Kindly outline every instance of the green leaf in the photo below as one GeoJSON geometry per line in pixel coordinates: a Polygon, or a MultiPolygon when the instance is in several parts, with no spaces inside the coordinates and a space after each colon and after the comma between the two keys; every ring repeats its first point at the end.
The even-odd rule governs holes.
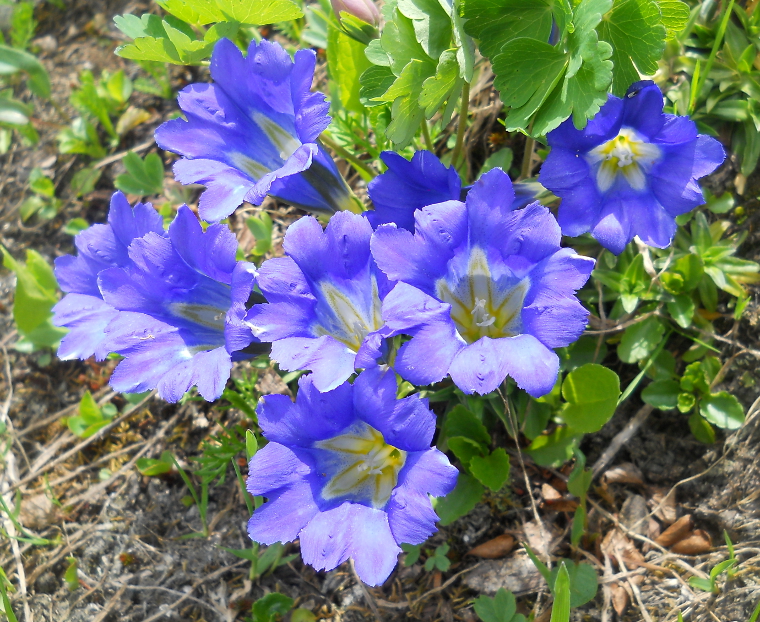
{"type": "Polygon", "coordinates": [[[167,12],[188,23],[198,25],[204,25],[214,22],[234,21],[242,24],[261,25],[293,20],[303,16],[303,12],[296,3],[287,0],[163,0],[158,2],[167,12]]]}
{"type": "Polygon", "coordinates": [[[489,445],[491,441],[491,437],[486,428],[477,416],[472,413],[464,406],[460,404],[451,409],[446,415],[443,427],[445,434],[449,437],[462,436],[470,439],[479,445],[485,447],[489,445]]]}
{"type": "Polygon", "coordinates": [[[403,562],[405,567],[409,567],[418,561],[420,557],[422,549],[422,544],[414,545],[403,543],[399,546],[406,554],[403,562]]]}
{"type": "Polygon", "coordinates": [[[70,127],[64,129],[59,132],[57,139],[59,143],[59,151],[62,153],[74,153],[87,155],[95,159],[105,158],[106,152],[101,144],[94,126],[85,119],[80,117],[74,120],[70,127]]]}
{"type": "Polygon", "coordinates": [[[427,55],[434,59],[438,59],[444,51],[450,47],[452,34],[451,19],[438,0],[398,0],[398,11],[412,21],[416,39],[427,55]]]}
{"type": "Polygon", "coordinates": [[[548,41],[551,33],[554,1],[548,0],[464,0],[462,4],[462,13],[466,21],[464,25],[465,32],[479,40],[479,47],[482,54],[489,58],[493,56],[501,49],[505,42],[520,38],[529,38],[544,42],[548,41]]]}
{"type": "Polygon", "coordinates": [[[293,606],[294,600],[286,595],[276,592],[272,592],[257,600],[252,606],[253,622],[273,622],[286,614],[293,606]]]}
{"type": "Polygon", "coordinates": [[[160,459],[140,458],[136,461],[135,465],[138,470],[143,476],[154,477],[162,475],[171,472],[173,465],[169,462],[160,459]]]}
{"type": "Polygon", "coordinates": [[[38,252],[30,249],[26,250],[26,264],[17,262],[4,247],[0,246],[3,254],[3,265],[14,272],[17,280],[13,308],[13,316],[19,330],[22,334],[28,334],[49,320],[52,315],[51,311],[52,307],[58,300],[57,289],[57,282],[51,268],[38,252]]]}
{"type": "Polygon", "coordinates": [[[80,587],[77,570],[78,566],[77,560],[72,557],[67,557],[68,566],[64,574],[64,580],[70,592],[76,591],[80,587]]]}
{"type": "Polygon", "coordinates": [[[29,77],[28,85],[31,91],[36,95],[44,99],[49,99],[51,95],[51,89],[50,80],[47,72],[44,67],[35,56],[19,49],[15,49],[4,45],[0,45],[0,75],[7,75],[22,71],[26,72],[29,77]]]}
{"type": "Polygon", "coordinates": [[[660,410],[672,410],[676,408],[678,403],[678,396],[680,392],[680,386],[678,382],[673,380],[661,380],[650,384],[641,392],[641,397],[644,402],[660,410]]]}
{"type": "Polygon", "coordinates": [[[393,84],[381,97],[377,98],[381,101],[392,102],[392,120],[387,129],[386,136],[401,149],[410,143],[424,118],[425,112],[419,103],[423,82],[434,73],[435,69],[431,63],[416,60],[412,60],[393,84]]]}
{"type": "Polygon", "coordinates": [[[81,170],[74,174],[71,180],[70,185],[71,189],[77,197],[79,197],[92,192],[102,173],[102,169],[90,168],[89,167],[81,170]]]}
{"type": "Polygon", "coordinates": [[[385,105],[382,99],[382,95],[395,83],[396,77],[388,66],[381,66],[373,65],[364,72],[360,78],[360,102],[366,107],[373,107],[385,105]]]}
{"type": "Polygon", "coordinates": [[[477,504],[480,500],[485,490],[483,486],[473,477],[460,472],[455,489],[446,496],[434,500],[434,509],[440,518],[439,522],[441,526],[449,525],[459,518],[470,512],[477,504]]]}
{"type": "Polygon", "coordinates": [[[148,154],[144,160],[131,151],[125,156],[123,163],[128,172],[118,176],[115,181],[115,187],[126,193],[142,196],[161,193],[163,189],[164,167],[160,156],[154,153],[148,154]]]}
{"type": "Polygon", "coordinates": [[[247,460],[250,461],[253,456],[257,453],[258,449],[258,441],[256,435],[250,430],[246,430],[245,438],[246,454],[247,460]]]}
{"type": "Polygon", "coordinates": [[[272,242],[273,226],[273,222],[267,212],[262,211],[256,216],[250,217],[245,221],[255,240],[255,245],[252,253],[257,256],[262,256],[270,250],[272,242]]]}
{"type": "Polygon", "coordinates": [[[618,347],[618,355],[621,360],[626,363],[635,363],[648,357],[656,348],[660,343],[665,333],[665,326],[655,317],[650,317],[645,320],[628,327],[625,331],[618,347]]]}
{"type": "Polygon", "coordinates": [[[447,99],[458,96],[461,89],[461,80],[459,76],[459,64],[454,51],[448,50],[441,55],[435,74],[424,81],[419,100],[420,105],[425,109],[425,115],[428,119],[433,117],[447,99]]]}
{"type": "Polygon", "coordinates": [[[674,300],[667,302],[668,311],[678,325],[684,328],[688,328],[691,324],[695,310],[695,305],[691,296],[684,294],[674,296],[674,300]]]}
{"type": "Polygon", "coordinates": [[[616,373],[609,369],[597,364],[586,364],[569,373],[562,384],[562,394],[567,403],[561,412],[561,416],[566,423],[577,432],[591,433],[600,430],[614,414],[620,394],[620,380],[616,373]]]}
{"type": "Polygon", "coordinates": [[[97,119],[110,136],[115,137],[116,133],[112,122],[109,116],[109,110],[107,102],[98,94],[93,75],[90,71],[86,70],[79,75],[80,84],[80,88],[73,92],[70,97],[70,101],[73,106],[83,114],[88,114],[97,119]]]}
{"type": "Polygon", "coordinates": [[[570,588],[570,580],[568,572],[564,562],[561,562],[557,572],[553,590],[555,596],[551,614],[550,622],[569,622],[570,618],[571,601],[570,588]]]}
{"type": "Polygon", "coordinates": [[[568,426],[559,426],[550,434],[536,437],[531,444],[525,451],[531,456],[536,463],[542,466],[558,466],[566,462],[572,457],[574,449],[577,447],[583,434],[576,431],[568,426]]]}
{"type": "Polygon", "coordinates": [[[508,172],[513,160],[513,151],[508,147],[504,147],[489,156],[484,163],[480,173],[482,175],[495,168],[499,168],[506,172],[508,172]]]}
{"type": "Polygon", "coordinates": [[[688,5],[680,0],[656,0],[662,16],[662,23],[666,29],[666,38],[671,39],[675,38],[684,29],[688,22],[690,15],[690,10],[688,5]]]}
{"type": "Polygon", "coordinates": [[[514,594],[504,588],[500,588],[496,593],[493,598],[483,595],[476,598],[473,604],[475,612],[483,622],[516,622],[521,617],[521,613],[516,616],[516,600],[514,594]]]}
{"type": "Polygon", "coordinates": [[[30,117],[33,109],[20,101],[12,98],[0,97],[0,123],[17,126],[27,125],[30,121],[30,117]]]}
{"type": "Polygon", "coordinates": [[[462,436],[455,436],[447,439],[447,443],[449,448],[464,466],[468,467],[472,459],[477,456],[481,456],[487,452],[487,449],[483,446],[469,438],[462,436]]]}
{"type": "Polygon", "coordinates": [[[509,458],[504,449],[500,447],[491,452],[488,456],[475,456],[470,460],[469,467],[471,473],[483,484],[495,492],[498,492],[509,479],[510,467],[509,458]]]}
{"type": "Polygon", "coordinates": [[[37,194],[47,197],[53,197],[55,193],[55,188],[51,179],[43,174],[42,170],[38,167],[36,167],[30,172],[29,181],[30,189],[37,194]]]}
{"type": "Polygon", "coordinates": [[[700,402],[699,409],[700,414],[708,421],[719,428],[731,430],[738,429],[743,424],[745,416],[743,408],[735,396],[725,391],[721,391],[704,397],[700,402]]]}
{"type": "Polygon", "coordinates": [[[714,444],[716,441],[716,435],[713,427],[700,414],[695,411],[689,417],[688,422],[691,432],[697,440],[705,444],[714,444]]]}
{"type": "Polygon", "coordinates": [[[714,586],[712,581],[708,579],[704,579],[696,576],[691,576],[688,581],[690,587],[697,589],[707,592],[712,592],[714,586]]]}
{"type": "Polygon", "coordinates": [[[399,78],[412,60],[422,61],[433,65],[433,70],[430,75],[434,74],[434,63],[417,41],[412,21],[401,14],[397,9],[392,12],[393,20],[386,23],[380,38],[380,44],[389,59],[392,72],[399,78]]]}
{"type": "Polygon", "coordinates": [[[328,38],[327,57],[330,76],[338,90],[340,101],[345,109],[355,112],[362,112],[364,107],[360,100],[360,77],[371,65],[364,52],[366,47],[331,24],[328,31],[328,38]]]}
{"type": "Polygon", "coordinates": [[[623,96],[630,85],[640,79],[640,74],[653,75],[658,69],[657,61],[661,58],[665,46],[666,32],[662,22],[660,10],[655,0],[615,0],[612,10],[605,16],[598,29],[600,39],[609,42],[613,49],[612,59],[614,64],[613,81],[613,94],[623,96]]]}
{"type": "Polygon", "coordinates": [[[680,412],[685,414],[689,412],[693,409],[696,404],[696,397],[692,393],[686,392],[682,392],[678,394],[677,401],[677,407],[680,412]]]}
{"type": "Polygon", "coordinates": [[[568,559],[561,559],[561,566],[555,566],[551,572],[551,579],[548,584],[554,586],[552,590],[556,599],[558,595],[557,584],[559,580],[560,572],[560,568],[564,566],[568,574],[570,593],[570,600],[569,604],[571,608],[575,608],[580,607],[594,598],[598,590],[598,578],[593,566],[584,562],[576,563],[568,559]]]}
{"type": "Polygon", "coordinates": [[[704,273],[704,262],[698,255],[690,253],[678,259],[673,265],[672,271],[682,276],[683,280],[683,288],[685,292],[691,292],[697,287],[704,273]]]}

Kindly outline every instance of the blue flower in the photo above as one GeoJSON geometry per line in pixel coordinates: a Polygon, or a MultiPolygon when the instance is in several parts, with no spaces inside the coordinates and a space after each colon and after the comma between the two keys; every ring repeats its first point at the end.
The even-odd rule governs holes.
{"type": "Polygon", "coordinates": [[[233,360],[248,356],[242,351],[256,340],[244,322],[247,302],[254,285],[254,266],[235,260],[237,244],[233,233],[224,225],[211,225],[205,232],[189,207],[182,206],[166,234],[161,226],[161,217],[149,206],[137,204],[133,213],[122,194],[113,198],[108,225],[95,225],[77,236],[78,257],[60,258],[56,264],[56,274],[63,289],[70,291],[54,308],[54,324],[72,329],[62,342],[59,354],[62,358],[86,358],[94,354],[100,360],[112,351],[124,357],[109,381],[116,391],[137,392],[157,388],[159,395],[168,401],[176,401],[195,384],[203,398],[213,400],[220,396],[230,372],[233,360]]]}
{"type": "Polygon", "coordinates": [[[270,442],[251,459],[247,488],[252,495],[264,495],[270,500],[255,511],[247,526],[250,538],[264,544],[292,541],[299,537],[303,561],[319,570],[331,570],[352,557],[358,576],[369,585],[383,584],[396,565],[401,543],[420,544],[436,531],[437,516],[428,497],[448,495],[456,483],[457,471],[440,451],[430,447],[435,430],[435,415],[429,410],[427,400],[415,395],[397,401],[395,373],[377,367],[360,374],[353,385],[345,383],[326,393],[319,392],[309,376],[301,377],[295,403],[283,395],[264,396],[257,410],[263,433],[270,442]]]}
{"type": "Polygon", "coordinates": [[[636,236],[648,245],[663,248],[670,244],[676,232],[675,217],[704,203],[704,198],[697,180],[715,170],[725,160],[725,152],[719,142],[709,136],[698,134],[695,123],[688,118],[663,113],[663,98],[659,89],[651,80],[632,84],[623,100],[610,95],[607,102],[583,130],[577,130],[570,119],[546,136],[552,150],[541,168],[539,181],[562,199],[557,217],[564,235],[573,236],[588,232],[616,255],[636,236]]]}
{"type": "MultiPolygon", "coordinates": [[[[364,213],[374,228],[382,224],[394,223],[399,227],[414,232],[415,220],[415,211],[426,206],[451,200],[464,200],[471,187],[462,187],[460,178],[454,167],[446,167],[433,152],[425,150],[415,152],[411,161],[392,151],[381,152],[381,159],[389,169],[371,181],[368,186],[368,193],[375,209],[364,213]]],[[[523,207],[534,200],[544,188],[536,182],[518,182],[513,185],[515,193],[513,209],[523,207]]]]}
{"type": "Polygon", "coordinates": [[[397,372],[415,385],[434,383],[449,374],[456,385],[466,393],[491,393],[508,375],[534,397],[548,393],[556,382],[559,361],[552,348],[567,346],[578,338],[584,329],[588,313],[573,294],[587,281],[595,261],[560,246],[560,229],[549,210],[536,202],[522,209],[513,210],[514,193],[508,176],[499,169],[493,169],[479,179],[470,191],[465,202],[449,201],[416,211],[415,234],[388,224],[377,229],[370,244],[374,258],[390,280],[400,281],[383,301],[382,315],[388,334],[409,334],[413,338],[399,349],[394,365],[397,372]]]}
{"type": "Polygon", "coordinates": [[[155,130],[156,141],[160,147],[185,156],[174,165],[175,178],[184,184],[197,183],[208,186],[200,199],[199,208],[203,220],[218,221],[228,216],[245,200],[257,205],[269,194],[309,211],[332,213],[341,209],[354,209],[354,199],[330,156],[317,142],[317,137],[329,125],[328,106],[322,93],[310,93],[315,64],[315,53],[310,50],[297,51],[293,60],[279,44],[266,41],[250,43],[247,59],[231,41],[222,38],[215,46],[211,61],[212,84],[192,83],[179,94],[178,103],[187,118],[168,121],[155,130]]]}
{"type": "Polygon", "coordinates": [[[162,218],[150,204],[136,203],[133,210],[122,192],[115,192],[111,199],[107,224],[96,224],[77,234],[74,241],[78,252],[77,256],[67,255],[55,259],[55,274],[62,290],[69,293],[54,308],[56,325],[69,327],[70,331],[62,340],[57,354],[62,360],[85,359],[93,356],[101,362],[111,352],[105,348],[105,328],[118,313],[104,301],[98,285],[98,274],[106,268],[127,266],[130,262],[128,250],[133,240],[150,233],[165,237],[162,218]]]}
{"type": "Polygon", "coordinates": [[[392,286],[376,267],[370,252],[371,226],[364,217],[346,212],[334,214],[325,231],[314,217],[303,217],[288,227],[283,244],[287,257],[270,259],[262,265],[257,277],[259,287],[269,303],[253,306],[245,319],[261,342],[272,342],[272,357],[286,370],[312,369],[314,386],[323,391],[334,389],[358,369],[373,366],[382,353],[382,334],[381,301],[392,286]]]}

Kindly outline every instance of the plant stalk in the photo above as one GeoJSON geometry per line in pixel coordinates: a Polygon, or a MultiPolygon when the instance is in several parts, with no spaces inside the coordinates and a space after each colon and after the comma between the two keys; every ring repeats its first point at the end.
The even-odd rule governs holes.
{"type": "Polygon", "coordinates": [[[455,169],[458,169],[460,155],[462,152],[464,137],[467,125],[467,120],[469,104],[470,85],[468,82],[464,82],[461,96],[462,100],[459,117],[459,123],[457,133],[457,137],[454,149],[452,153],[451,162],[455,169]]]}
{"type": "Polygon", "coordinates": [[[368,164],[361,160],[349,151],[339,145],[329,136],[324,132],[320,137],[321,142],[331,149],[337,154],[351,164],[364,181],[368,182],[375,178],[378,174],[376,170],[368,164]]]}

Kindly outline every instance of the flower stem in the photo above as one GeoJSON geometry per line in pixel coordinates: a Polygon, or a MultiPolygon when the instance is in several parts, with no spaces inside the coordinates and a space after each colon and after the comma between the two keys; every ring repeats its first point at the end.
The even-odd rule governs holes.
{"type": "Polygon", "coordinates": [[[452,153],[451,162],[455,169],[458,169],[460,154],[462,150],[467,121],[469,102],[470,85],[468,82],[464,82],[461,96],[462,100],[460,112],[456,143],[452,153]]]}
{"type": "Polygon", "coordinates": [[[426,119],[423,119],[422,124],[422,132],[426,148],[429,152],[434,152],[434,146],[431,139],[429,128],[428,124],[426,119]]]}
{"type": "Polygon", "coordinates": [[[368,182],[378,175],[376,170],[343,147],[337,144],[327,133],[323,132],[320,139],[323,143],[341,157],[351,164],[364,181],[368,182]]]}
{"type": "Polygon", "coordinates": [[[530,177],[532,170],[532,158],[535,145],[535,139],[531,136],[527,136],[524,151],[522,164],[521,168],[520,179],[524,179],[530,177]]]}

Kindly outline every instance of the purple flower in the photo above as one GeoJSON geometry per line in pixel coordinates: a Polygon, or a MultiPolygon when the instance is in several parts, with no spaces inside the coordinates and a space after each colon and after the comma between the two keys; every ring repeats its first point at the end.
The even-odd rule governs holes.
{"type": "Polygon", "coordinates": [[[237,244],[233,233],[225,225],[211,225],[205,232],[188,206],[181,207],[167,234],[161,226],[161,217],[148,206],[138,204],[133,213],[122,194],[113,198],[108,225],[95,225],[77,236],[78,258],[61,258],[56,263],[56,273],[63,289],[70,291],[54,308],[54,324],[72,329],[62,342],[59,354],[62,358],[86,358],[94,354],[100,360],[112,351],[124,357],[109,381],[116,391],[137,392],[157,388],[160,396],[169,401],[176,401],[195,384],[203,398],[214,400],[220,396],[230,372],[232,360],[246,357],[244,351],[255,339],[243,320],[246,310],[245,306],[254,285],[253,265],[235,261],[237,244]]]}
{"type": "MultiPolygon", "coordinates": [[[[460,178],[454,167],[446,167],[433,152],[425,150],[415,152],[411,161],[392,151],[381,152],[381,157],[388,170],[371,181],[368,186],[368,192],[375,209],[364,213],[374,228],[382,224],[394,223],[399,227],[414,232],[415,220],[415,211],[426,206],[451,200],[463,201],[471,187],[462,187],[460,178]]],[[[537,182],[518,182],[512,185],[516,194],[512,209],[524,206],[533,201],[538,193],[544,190],[537,182]]]]}
{"type": "Polygon", "coordinates": [[[577,130],[570,119],[547,135],[551,151],[541,169],[539,181],[562,199],[557,217],[563,234],[573,237],[588,232],[616,255],[636,236],[649,245],[664,248],[670,244],[676,232],[675,217],[704,203],[704,198],[697,180],[713,171],[724,161],[725,153],[719,142],[709,136],[698,134],[695,123],[688,118],[663,113],[663,98],[659,89],[651,80],[632,84],[623,100],[610,95],[608,101],[583,130],[577,130]]]}
{"type": "Polygon", "coordinates": [[[155,130],[156,141],[162,148],[185,156],[174,165],[175,178],[184,184],[197,183],[208,186],[199,203],[200,215],[206,221],[218,221],[228,216],[245,200],[257,205],[269,194],[309,211],[333,213],[339,209],[354,209],[352,195],[330,156],[317,142],[317,137],[329,125],[328,106],[322,93],[310,93],[315,64],[315,53],[310,50],[297,51],[293,60],[279,44],[266,41],[250,43],[247,59],[231,41],[222,38],[215,46],[211,61],[212,84],[192,83],[179,94],[178,102],[186,118],[168,121],[155,130]]]}
{"type": "Polygon", "coordinates": [[[105,328],[117,312],[104,301],[98,285],[98,273],[110,267],[124,267],[130,263],[128,248],[133,240],[150,233],[165,237],[162,218],[150,204],[136,203],[133,210],[122,192],[115,192],[111,199],[107,224],[96,224],[77,234],[74,241],[78,252],[77,256],[67,255],[55,259],[55,274],[62,290],[69,293],[54,308],[56,325],[69,327],[70,331],[62,340],[57,355],[63,360],[95,358],[101,362],[111,352],[104,346],[105,328]]]}
{"type": "Polygon", "coordinates": [[[264,396],[257,410],[262,431],[270,442],[251,459],[247,487],[250,494],[267,496],[269,501],[255,511],[247,526],[250,538],[264,544],[292,541],[299,537],[303,561],[319,570],[331,570],[352,557],[359,577],[370,586],[383,583],[396,565],[401,543],[420,544],[436,531],[437,518],[428,495],[439,497],[448,494],[456,484],[457,471],[440,451],[430,447],[435,430],[435,415],[429,410],[427,400],[415,395],[397,401],[394,371],[377,367],[360,374],[353,385],[345,383],[326,393],[319,392],[309,376],[301,377],[295,403],[283,395],[264,396]]]}
{"type": "Polygon", "coordinates": [[[370,245],[377,264],[390,280],[400,281],[384,299],[382,313],[388,334],[409,334],[413,338],[399,349],[394,366],[399,375],[418,386],[435,382],[449,374],[456,385],[466,393],[491,393],[508,375],[534,397],[550,392],[557,378],[559,360],[551,348],[564,347],[576,340],[584,330],[588,313],[573,294],[587,281],[595,261],[560,246],[560,229],[549,210],[536,202],[522,209],[513,210],[514,193],[508,175],[496,168],[481,177],[469,192],[465,203],[451,200],[416,211],[415,234],[388,224],[377,228],[370,245]]]}
{"type": "Polygon", "coordinates": [[[272,342],[272,357],[286,370],[312,369],[314,386],[323,391],[334,389],[358,369],[373,366],[382,353],[382,334],[381,301],[392,286],[376,267],[370,252],[371,227],[365,218],[348,212],[334,214],[324,231],[314,217],[303,217],[288,227],[283,244],[287,257],[270,259],[262,265],[257,277],[259,287],[269,303],[253,306],[245,320],[262,342],[272,342]]]}

